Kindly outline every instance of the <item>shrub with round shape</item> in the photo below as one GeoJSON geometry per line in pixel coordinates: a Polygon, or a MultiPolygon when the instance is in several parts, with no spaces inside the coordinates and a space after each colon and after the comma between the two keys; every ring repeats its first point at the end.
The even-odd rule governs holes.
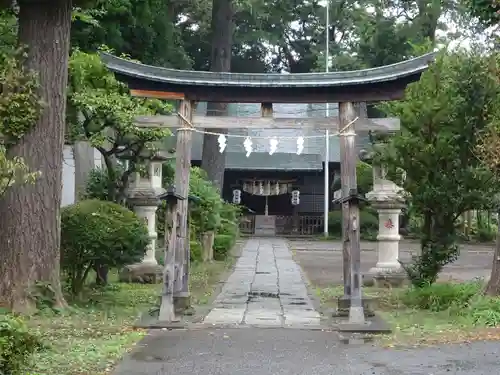
{"type": "MultiPolygon", "coordinates": [[[[362,210],[360,210],[360,233],[365,234],[372,232],[377,233],[379,224],[377,215],[375,211],[369,207],[366,207],[362,210]]],[[[342,212],[339,210],[336,211],[331,211],[329,214],[329,233],[333,235],[342,235],[342,212]]]]}
{"type": "Polygon", "coordinates": [[[146,247],[150,241],[147,228],[143,222],[130,210],[113,202],[96,200],[85,200],[63,208],[61,216],[61,267],[68,277],[72,293],[78,295],[81,291],[90,271],[96,264],[109,267],[120,267],[140,261],[145,253],[146,247]]]}

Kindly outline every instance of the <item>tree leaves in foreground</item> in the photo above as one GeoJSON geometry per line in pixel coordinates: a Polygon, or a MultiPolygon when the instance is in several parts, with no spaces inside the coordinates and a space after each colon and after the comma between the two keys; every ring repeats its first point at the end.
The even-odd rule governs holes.
{"type": "Polygon", "coordinates": [[[478,18],[481,22],[483,24],[488,27],[493,26],[497,26],[500,22],[500,2],[497,0],[465,0],[465,4],[469,9],[474,17],[478,18]]]}
{"type": "MultiPolygon", "coordinates": [[[[495,103],[497,110],[491,113],[488,119],[489,125],[485,132],[481,133],[480,141],[476,149],[478,157],[484,164],[488,168],[493,171],[499,177],[500,167],[500,54],[496,53],[496,59],[492,59],[489,69],[492,73],[496,75],[496,94],[494,91],[492,99],[495,103]]],[[[486,293],[492,295],[500,295],[500,231],[497,235],[497,241],[496,250],[493,259],[493,265],[491,275],[486,289],[486,293]]],[[[494,204],[497,212],[500,212],[500,202],[497,195],[494,204]]],[[[498,229],[500,230],[500,225],[498,229]]]]}
{"type": "Polygon", "coordinates": [[[407,172],[403,187],[411,198],[412,210],[423,217],[421,244],[421,255],[405,267],[414,285],[421,286],[434,282],[443,266],[455,260],[458,255],[456,220],[466,211],[491,208],[491,202],[499,189],[497,180],[491,170],[483,165],[477,157],[475,151],[479,136],[489,125],[493,114],[498,112],[498,71],[491,69],[495,57],[472,52],[461,51],[454,54],[442,54],[429,70],[423,74],[420,81],[409,86],[406,92],[406,100],[390,103],[383,106],[386,112],[401,119],[402,132],[390,140],[380,159],[393,168],[399,168],[407,172]]]}
{"type": "Polygon", "coordinates": [[[103,64],[98,54],[90,54],[77,50],[72,53],[70,61],[70,83],[68,113],[68,118],[74,138],[87,140],[99,150],[107,167],[108,179],[108,199],[119,203],[124,201],[129,178],[133,172],[139,171],[141,162],[147,152],[154,153],[155,145],[171,134],[170,129],[157,127],[142,128],[136,125],[135,117],[142,115],[164,114],[170,111],[170,106],[157,100],[131,97],[128,88],[123,84],[115,79],[114,75],[103,64]],[[120,173],[120,169],[116,168],[116,159],[125,158],[129,161],[128,168],[120,173]]]}
{"type": "Polygon", "coordinates": [[[40,114],[42,106],[37,93],[38,86],[35,75],[24,68],[22,64],[23,51],[19,50],[15,53],[1,53],[0,58],[0,142],[0,198],[7,189],[17,183],[32,182],[38,176],[39,172],[30,172],[23,159],[17,156],[10,156],[8,152],[11,147],[16,144],[33,125],[40,114]]]}

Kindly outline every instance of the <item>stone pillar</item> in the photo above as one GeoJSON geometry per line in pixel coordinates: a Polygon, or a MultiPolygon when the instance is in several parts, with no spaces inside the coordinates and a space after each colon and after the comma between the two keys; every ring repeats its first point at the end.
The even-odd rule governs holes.
{"type": "Polygon", "coordinates": [[[166,158],[154,154],[148,162],[147,167],[147,178],[143,177],[138,173],[134,173],[127,191],[127,200],[133,207],[134,212],[144,221],[148,229],[150,241],[147,247],[145,255],[141,263],[128,266],[121,272],[120,277],[121,281],[150,283],[161,281],[163,268],[159,265],[155,255],[156,251],[157,232],[156,231],[156,212],[160,204],[158,197],[165,191],[162,187],[162,163],[166,158]]]}
{"type": "Polygon", "coordinates": [[[154,265],[157,265],[158,263],[155,256],[156,248],[157,235],[156,228],[156,212],[158,207],[156,204],[155,196],[153,196],[149,199],[145,199],[140,202],[135,202],[134,207],[134,211],[139,218],[143,219],[148,228],[149,238],[150,236],[150,242],[147,248],[145,256],[142,261],[142,263],[146,263],[154,265]],[[138,205],[143,204],[145,205],[138,205]]]}
{"type": "Polygon", "coordinates": [[[401,238],[399,234],[399,216],[404,205],[405,207],[402,188],[385,178],[385,172],[383,168],[374,166],[374,181],[373,190],[366,194],[366,198],[370,201],[372,206],[377,210],[379,218],[379,232],[377,236],[377,249],[378,257],[376,265],[369,270],[365,283],[370,284],[372,279],[374,283],[380,286],[399,286],[405,281],[405,274],[399,262],[399,242],[401,238]]]}

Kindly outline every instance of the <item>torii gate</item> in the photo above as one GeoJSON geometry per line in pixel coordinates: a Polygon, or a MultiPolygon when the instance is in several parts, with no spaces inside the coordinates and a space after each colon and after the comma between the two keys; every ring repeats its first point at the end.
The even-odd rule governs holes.
{"type": "MultiPolygon", "coordinates": [[[[177,70],[145,65],[102,53],[103,61],[119,80],[127,84],[133,96],[173,100],[180,100],[177,116],[140,117],[138,123],[151,126],[158,125],[179,128],[177,134],[175,186],[178,194],[184,198],[188,196],[191,155],[192,132],[189,127],[217,129],[254,128],[291,128],[309,126],[334,132],[353,124],[341,135],[341,172],[342,192],[344,297],[350,297],[349,323],[357,324],[364,323],[364,315],[361,290],[359,216],[356,174],[355,129],[359,131],[393,131],[399,129],[399,119],[356,119],[354,102],[376,102],[402,99],[407,84],[417,81],[435,57],[434,52],[403,62],[376,68],[353,71],[321,73],[280,74],[224,73],[177,70]],[[339,102],[339,118],[273,118],[272,103],[330,103],[339,102]],[[235,117],[193,116],[194,104],[198,101],[236,103],[261,103],[262,117],[245,118],[235,117]]],[[[178,205],[178,235],[183,248],[176,248],[175,260],[182,265],[182,274],[174,287],[174,299],[189,299],[188,273],[189,269],[188,207],[187,200],[181,200],[178,205]]],[[[171,293],[165,289],[163,293],[171,293]]]]}

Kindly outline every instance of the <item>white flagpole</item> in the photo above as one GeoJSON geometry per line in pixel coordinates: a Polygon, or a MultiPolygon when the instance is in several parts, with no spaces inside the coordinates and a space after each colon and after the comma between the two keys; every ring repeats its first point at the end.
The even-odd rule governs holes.
{"type": "MultiPolygon", "coordinates": [[[[324,236],[327,237],[328,235],[328,226],[329,203],[330,199],[329,194],[330,189],[329,184],[329,143],[329,130],[325,130],[325,139],[324,180],[324,236]]],[[[329,7],[330,0],[327,0],[326,5],[326,26],[325,30],[326,34],[325,58],[326,72],[329,72],[329,23],[330,25],[329,15],[330,5],[329,7]]],[[[329,117],[329,103],[326,103],[326,117],[329,117]]]]}

